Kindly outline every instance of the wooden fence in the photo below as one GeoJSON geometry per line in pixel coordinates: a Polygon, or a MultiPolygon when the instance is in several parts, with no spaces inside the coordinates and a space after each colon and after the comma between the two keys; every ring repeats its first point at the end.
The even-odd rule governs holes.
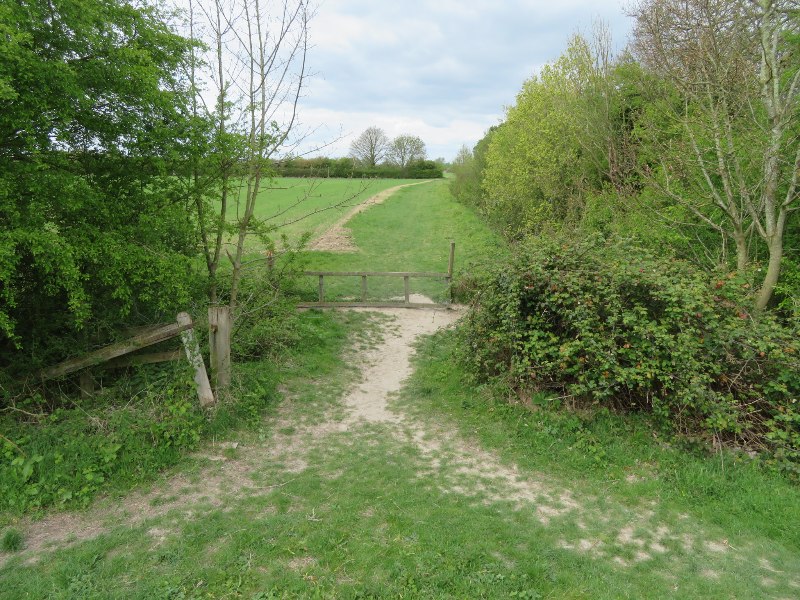
{"type": "Polygon", "coordinates": [[[148,328],[126,340],[109,345],[79,357],[73,358],[41,371],[39,377],[42,382],[80,372],[80,385],[82,395],[88,395],[94,392],[94,381],[89,370],[94,367],[115,368],[138,364],[155,363],[181,359],[184,354],[194,369],[195,373],[194,378],[201,407],[209,406],[215,401],[198,343],[193,331],[195,326],[189,314],[182,312],[177,315],[176,322],[148,328]],[[182,339],[184,353],[179,350],[147,354],[132,354],[139,350],[162,342],[178,336],[182,339]]]}
{"type": "Polygon", "coordinates": [[[448,308],[447,304],[429,303],[415,303],[410,301],[410,278],[437,278],[444,279],[450,288],[450,296],[452,302],[452,282],[455,252],[455,242],[451,242],[447,272],[389,272],[367,271],[305,271],[304,275],[318,278],[318,302],[305,302],[298,304],[298,308],[366,307],[375,308],[398,307],[415,308],[448,308]],[[386,301],[368,302],[368,277],[402,277],[404,281],[404,302],[386,301]],[[361,281],[361,301],[325,301],[325,277],[359,277],[361,281]]]}

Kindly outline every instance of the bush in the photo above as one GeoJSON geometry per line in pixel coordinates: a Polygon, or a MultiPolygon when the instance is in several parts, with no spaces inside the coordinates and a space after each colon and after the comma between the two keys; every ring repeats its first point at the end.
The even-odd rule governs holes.
{"type": "Polygon", "coordinates": [[[23,421],[6,414],[0,422],[6,437],[0,438],[0,510],[20,512],[55,504],[84,506],[112,479],[134,482],[144,479],[176,460],[184,451],[195,447],[208,421],[197,404],[191,370],[182,362],[167,367],[151,366],[142,369],[91,399],[72,401],[73,406],[58,408],[47,414],[41,399],[30,398],[24,406],[29,418],[23,421]],[[129,396],[130,400],[125,404],[113,402],[129,396]]]}
{"type": "Polygon", "coordinates": [[[630,242],[609,243],[596,238],[562,245],[552,241],[529,242],[520,249],[510,265],[499,266],[480,283],[474,305],[461,331],[464,357],[479,378],[504,378],[519,394],[550,389],[578,400],[631,411],[650,411],[660,424],[682,433],[707,436],[772,451],[774,465],[797,473],[800,462],[800,419],[796,403],[800,393],[800,365],[797,358],[797,330],[767,314],[755,318],[743,308],[749,283],[730,275],[709,283],[705,274],[676,259],[658,259],[630,242]]]}

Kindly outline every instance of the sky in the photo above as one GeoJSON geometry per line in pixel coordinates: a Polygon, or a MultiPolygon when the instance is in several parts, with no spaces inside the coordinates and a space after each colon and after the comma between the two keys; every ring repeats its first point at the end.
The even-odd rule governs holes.
{"type": "Polygon", "coordinates": [[[632,24],[625,12],[626,0],[321,0],[310,26],[311,49],[307,63],[313,76],[301,105],[300,121],[313,132],[299,149],[313,155],[346,156],[353,139],[367,127],[378,126],[391,138],[401,134],[417,135],[426,142],[429,158],[452,160],[462,145],[473,147],[489,127],[502,121],[505,107],[512,104],[524,81],[565,50],[569,37],[576,32],[589,32],[594,19],[600,18],[610,26],[615,46],[623,47],[632,24]],[[320,152],[313,149],[328,144],[320,152]]]}

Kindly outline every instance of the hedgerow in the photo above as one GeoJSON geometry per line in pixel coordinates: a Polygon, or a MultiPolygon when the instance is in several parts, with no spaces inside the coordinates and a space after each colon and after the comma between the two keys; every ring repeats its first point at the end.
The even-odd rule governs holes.
{"type": "Polygon", "coordinates": [[[598,404],[621,410],[650,412],[659,425],[677,432],[769,451],[769,463],[800,476],[800,366],[796,323],[779,321],[770,314],[752,315],[746,309],[750,283],[742,276],[730,275],[709,281],[708,275],[677,259],[657,258],[629,241],[610,241],[594,238],[566,244],[543,239],[523,245],[509,264],[497,266],[478,284],[471,311],[461,330],[463,359],[470,364],[477,379],[502,380],[522,395],[538,391],[553,391],[582,403],[598,404]]]}

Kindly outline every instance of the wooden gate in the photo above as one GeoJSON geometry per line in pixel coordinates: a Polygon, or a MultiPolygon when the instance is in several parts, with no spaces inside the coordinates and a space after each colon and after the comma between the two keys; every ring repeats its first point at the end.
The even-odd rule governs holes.
{"type": "Polygon", "coordinates": [[[450,298],[452,303],[452,282],[455,252],[455,242],[451,242],[447,272],[405,272],[353,271],[340,272],[336,271],[305,271],[304,275],[318,278],[318,300],[314,302],[305,302],[298,304],[299,308],[369,307],[374,308],[401,307],[410,308],[448,308],[449,304],[411,302],[410,279],[415,278],[437,278],[445,280],[449,288],[450,298]],[[368,277],[390,277],[403,278],[404,286],[404,301],[368,301],[368,277]],[[350,301],[325,301],[325,277],[356,277],[361,279],[361,299],[350,301]]]}

